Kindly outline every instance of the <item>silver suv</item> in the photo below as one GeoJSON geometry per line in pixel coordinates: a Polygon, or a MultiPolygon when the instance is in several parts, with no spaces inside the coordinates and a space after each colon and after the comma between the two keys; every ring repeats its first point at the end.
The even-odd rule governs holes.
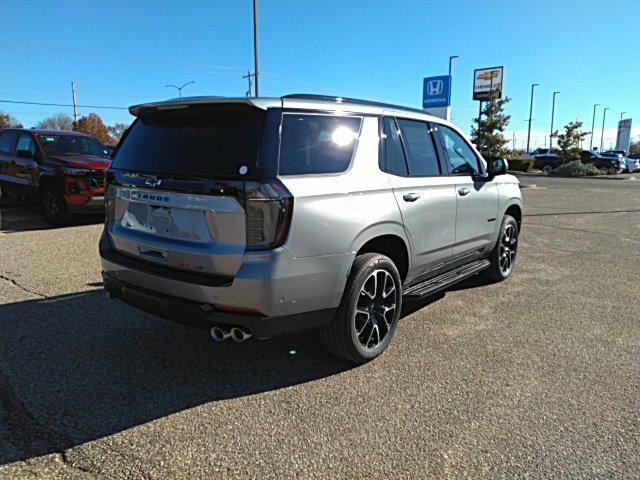
{"type": "Polygon", "coordinates": [[[419,110],[359,100],[309,95],[291,95],[280,98],[187,98],[130,107],[136,119],[117,148],[107,178],[105,229],[100,242],[104,283],[107,293],[152,314],[209,330],[215,340],[262,338],[304,329],[317,329],[328,350],[355,363],[368,361],[386,350],[398,325],[403,297],[427,297],[479,272],[495,281],[507,278],[513,270],[522,216],[521,194],[517,178],[506,174],[507,163],[499,158],[487,164],[456,127],[419,110]]]}

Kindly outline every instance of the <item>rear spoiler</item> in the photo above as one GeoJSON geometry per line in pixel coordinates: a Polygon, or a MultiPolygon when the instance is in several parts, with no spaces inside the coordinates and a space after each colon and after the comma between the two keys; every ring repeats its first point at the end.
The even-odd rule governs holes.
{"type": "Polygon", "coordinates": [[[226,104],[230,103],[245,104],[264,110],[271,108],[282,108],[282,99],[278,97],[274,98],[258,97],[225,97],[204,96],[200,97],[189,97],[173,99],[165,101],[147,103],[130,106],[129,111],[132,115],[137,117],[142,111],[153,108],[164,110],[186,108],[190,105],[199,104],[226,104]]]}

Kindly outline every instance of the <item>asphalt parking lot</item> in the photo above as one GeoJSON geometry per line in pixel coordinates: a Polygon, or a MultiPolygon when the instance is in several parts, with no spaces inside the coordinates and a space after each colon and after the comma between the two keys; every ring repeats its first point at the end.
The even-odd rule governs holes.
{"type": "Polygon", "coordinates": [[[102,291],[97,243],[102,226],[96,222],[56,229],[48,228],[37,211],[3,204],[0,219],[0,478],[119,478],[312,477],[335,478],[441,477],[502,478],[640,478],[640,179],[568,179],[522,176],[526,210],[516,273],[505,284],[482,285],[476,277],[434,301],[408,306],[390,350],[377,360],[356,368],[324,354],[313,332],[260,342],[214,344],[207,334],[154,318],[106,297],[102,291]]]}

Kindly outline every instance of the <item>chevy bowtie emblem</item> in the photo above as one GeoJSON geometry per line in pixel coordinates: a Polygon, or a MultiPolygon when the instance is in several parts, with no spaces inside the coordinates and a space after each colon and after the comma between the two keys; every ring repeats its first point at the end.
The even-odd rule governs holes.
{"type": "Polygon", "coordinates": [[[145,181],[145,185],[151,187],[157,187],[161,185],[162,180],[160,179],[154,179],[150,178],[145,181]]]}

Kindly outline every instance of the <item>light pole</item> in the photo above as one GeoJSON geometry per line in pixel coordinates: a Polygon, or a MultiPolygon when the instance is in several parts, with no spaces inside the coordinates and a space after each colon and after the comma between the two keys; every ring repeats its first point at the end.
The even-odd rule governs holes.
{"type": "Polygon", "coordinates": [[[605,107],[603,113],[603,120],[602,127],[601,138],[600,151],[604,150],[603,149],[604,141],[604,131],[606,115],[607,110],[611,109],[609,107],[605,107]]]}
{"type": "Polygon", "coordinates": [[[621,112],[620,116],[620,120],[622,120],[624,115],[626,112],[622,111],[624,112],[621,112]]]}
{"type": "Polygon", "coordinates": [[[255,96],[258,97],[259,95],[259,56],[258,33],[258,0],[253,0],[253,17],[254,49],[254,64],[255,86],[255,96]]]}
{"type": "Polygon", "coordinates": [[[182,97],[181,93],[183,88],[188,85],[191,84],[195,83],[195,81],[191,81],[187,82],[181,86],[172,85],[172,84],[164,86],[167,87],[172,87],[177,89],[179,93],[179,98],[183,98],[182,97]]]}
{"type": "Polygon", "coordinates": [[[554,119],[555,107],[556,95],[560,93],[559,91],[554,91],[553,94],[552,108],[551,121],[551,126],[549,148],[550,149],[552,148],[553,138],[554,133],[553,130],[554,119]]]}
{"type": "Polygon", "coordinates": [[[455,59],[459,58],[458,54],[453,56],[449,56],[449,66],[448,75],[451,76],[452,74],[452,60],[455,59]]]}
{"type": "Polygon", "coordinates": [[[601,105],[599,104],[594,104],[593,108],[593,112],[592,127],[590,141],[590,150],[593,150],[593,139],[595,122],[596,110],[597,106],[601,105]]]}
{"type": "Polygon", "coordinates": [[[530,153],[530,136],[531,132],[532,114],[533,104],[534,92],[534,88],[540,84],[532,84],[531,89],[530,109],[530,113],[528,123],[527,145],[526,149],[527,153],[530,153]]]}

